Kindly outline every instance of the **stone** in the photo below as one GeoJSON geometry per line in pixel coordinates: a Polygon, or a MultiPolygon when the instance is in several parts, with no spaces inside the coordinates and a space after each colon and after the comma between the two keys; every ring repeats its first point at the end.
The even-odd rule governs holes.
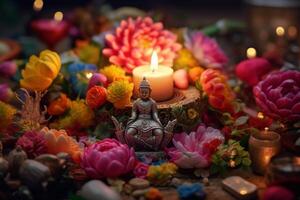
{"type": "Polygon", "coordinates": [[[101,181],[97,180],[92,180],[84,184],[78,193],[78,195],[82,197],[86,200],[121,200],[121,198],[119,194],[106,185],[101,181]]]}
{"type": "Polygon", "coordinates": [[[150,186],[150,182],[147,180],[139,178],[134,178],[130,180],[129,183],[132,186],[133,190],[144,189],[149,187],[150,186]]]}
{"type": "Polygon", "coordinates": [[[132,196],[134,197],[138,197],[143,196],[151,189],[149,188],[145,188],[147,189],[142,189],[134,190],[136,191],[132,192],[132,196]]]}

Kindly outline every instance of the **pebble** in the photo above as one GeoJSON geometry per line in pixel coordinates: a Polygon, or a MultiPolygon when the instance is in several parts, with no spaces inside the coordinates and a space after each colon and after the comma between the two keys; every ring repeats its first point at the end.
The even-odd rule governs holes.
{"type": "Polygon", "coordinates": [[[182,184],[182,181],[181,180],[177,178],[173,178],[171,181],[171,185],[176,187],[177,186],[182,184]]]}
{"type": "Polygon", "coordinates": [[[149,188],[145,188],[147,189],[143,189],[135,190],[136,191],[132,192],[132,196],[134,197],[138,197],[143,196],[151,189],[149,188]]]}
{"type": "Polygon", "coordinates": [[[150,186],[150,182],[147,180],[139,178],[134,178],[130,180],[129,183],[132,186],[133,190],[136,190],[148,188],[150,186]]]}
{"type": "Polygon", "coordinates": [[[209,180],[206,176],[204,179],[203,177],[203,183],[206,187],[207,186],[211,183],[209,183],[209,180]]]}

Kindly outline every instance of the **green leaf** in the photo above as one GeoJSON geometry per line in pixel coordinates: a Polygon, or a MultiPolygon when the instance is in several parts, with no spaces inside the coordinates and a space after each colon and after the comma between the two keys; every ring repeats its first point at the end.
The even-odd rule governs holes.
{"type": "Polygon", "coordinates": [[[234,124],[235,126],[239,126],[244,124],[247,123],[247,122],[249,118],[248,116],[242,116],[238,118],[237,118],[234,124]]]}

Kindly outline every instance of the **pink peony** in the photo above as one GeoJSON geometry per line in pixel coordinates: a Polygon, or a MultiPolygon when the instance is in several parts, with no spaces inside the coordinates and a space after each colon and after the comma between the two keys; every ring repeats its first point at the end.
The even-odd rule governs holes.
{"type": "Polygon", "coordinates": [[[26,152],[30,159],[31,158],[35,158],[35,157],[48,152],[47,151],[46,141],[44,137],[40,132],[30,131],[25,133],[18,139],[18,140],[16,144],[17,146],[21,146],[22,149],[26,152]]]}
{"type": "Polygon", "coordinates": [[[198,31],[189,31],[187,30],[184,35],[185,44],[184,42],[184,44],[187,49],[191,51],[200,64],[209,68],[221,68],[228,62],[228,58],[227,57],[221,49],[218,44],[215,40],[209,37],[204,35],[202,32],[198,31]]]}
{"type": "Polygon", "coordinates": [[[151,55],[154,49],[158,53],[159,63],[169,66],[172,66],[174,58],[176,57],[176,52],[181,49],[181,45],[178,43],[176,43],[177,38],[176,35],[171,32],[164,29],[161,22],[156,23],[149,17],[143,18],[139,17],[135,20],[129,18],[126,20],[122,20],[119,27],[117,27],[114,34],[106,34],[106,40],[107,48],[103,48],[103,54],[108,57],[110,62],[116,65],[122,66],[126,71],[126,72],[131,73],[134,68],[141,65],[145,65],[150,63],[151,55]]]}
{"type": "Polygon", "coordinates": [[[148,171],[149,167],[150,166],[142,162],[138,162],[134,168],[133,172],[136,177],[141,178],[146,178],[148,171]]]}
{"type": "Polygon", "coordinates": [[[243,82],[244,80],[247,84],[251,86],[255,86],[263,77],[265,75],[271,71],[272,69],[272,67],[268,60],[264,58],[251,58],[253,59],[244,60],[241,62],[236,66],[235,71],[236,74],[243,82]]]}
{"type": "Polygon", "coordinates": [[[173,143],[175,147],[167,149],[167,154],[171,157],[171,161],[175,163],[178,167],[183,168],[204,168],[209,166],[210,162],[210,157],[216,150],[219,145],[224,142],[224,138],[220,131],[211,127],[206,128],[206,127],[200,125],[195,132],[191,132],[190,134],[185,133],[175,134],[173,139],[173,143]]]}
{"type": "Polygon", "coordinates": [[[127,173],[133,170],[135,162],[135,156],[133,148],[129,148],[126,144],[122,144],[116,140],[107,138],[101,141],[99,141],[85,148],[84,152],[82,156],[81,166],[85,171],[90,178],[95,178],[97,179],[105,177],[114,178],[127,173]]]}
{"type": "Polygon", "coordinates": [[[257,105],[261,108],[264,113],[275,119],[278,119],[284,121],[295,121],[300,120],[300,71],[295,71],[290,70],[286,71],[275,72],[270,74],[263,80],[258,83],[253,89],[253,91],[257,105]]]}

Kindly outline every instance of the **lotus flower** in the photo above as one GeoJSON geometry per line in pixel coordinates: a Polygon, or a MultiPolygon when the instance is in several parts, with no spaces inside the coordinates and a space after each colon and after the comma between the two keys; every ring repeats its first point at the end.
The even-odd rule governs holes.
{"type": "Polygon", "coordinates": [[[46,141],[44,137],[44,135],[39,132],[30,131],[25,133],[18,139],[18,140],[16,144],[17,145],[21,146],[24,151],[26,152],[30,159],[31,158],[35,158],[35,157],[45,153],[47,153],[47,148],[46,141]]]}
{"type": "Polygon", "coordinates": [[[127,173],[133,170],[135,162],[135,156],[133,148],[129,148],[126,144],[122,144],[116,140],[107,138],[101,141],[95,143],[88,147],[86,147],[82,156],[81,167],[86,171],[87,175],[94,179],[101,178],[105,177],[114,178],[127,173]]]}
{"type": "Polygon", "coordinates": [[[296,71],[288,70],[289,71],[284,71],[272,73],[268,75],[265,79],[259,82],[253,89],[253,91],[257,105],[261,108],[264,113],[272,118],[284,121],[295,121],[300,120],[300,72],[296,71]]]}
{"type": "Polygon", "coordinates": [[[233,92],[227,83],[227,77],[219,71],[214,69],[207,69],[201,74],[200,81],[203,90],[208,96],[209,100],[209,104],[213,107],[218,109],[222,111],[231,112],[233,112],[232,100],[233,101],[235,97],[235,96],[233,92]]]}
{"type": "Polygon", "coordinates": [[[219,145],[224,142],[224,138],[220,131],[211,127],[207,128],[203,126],[199,126],[196,131],[189,134],[185,133],[175,134],[173,139],[173,143],[175,147],[167,149],[167,154],[171,157],[171,161],[175,163],[178,167],[183,168],[204,168],[209,166],[210,162],[210,157],[216,150],[219,145]]]}
{"type": "Polygon", "coordinates": [[[35,56],[36,55],[31,56],[24,70],[22,70],[22,75],[23,79],[20,80],[21,87],[32,90],[43,91],[47,89],[52,83],[58,74],[60,70],[61,65],[61,61],[59,55],[55,52],[49,50],[45,50],[41,52],[39,57],[35,56]]]}
{"type": "Polygon", "coordinates": [[[62,152],[68,153],[77,164],[78,162],[79,164],[82,151],[82,150],[76,140],[69,136],[67,134],[64,130],[49,129],[46,127],[41,130],[41,132],[45,137],[47,148],[47,152],[52,154],[56,154],[62,152]]]}
{"type": "Polygon", "coordinates": [[[210,38],[199,31],[189,31],[187,30],[184,35],[185,44],[184,42],[184,44],[186,48],[192,52],[194,56],[202,66],[205,66],[209,68],[221,68],[228,62],[228,58],[227,57],[221,49],[218,44],[215,40],[210,38]]]}
{"type": "Polygon", "coordinates": [[[156,23],[149,17],[144,18],[138,17],[135,21],[131,18],[126,20],[122,20],[119,27],[117,27],[115,33],[106,35],[106,39],[107,47],[103,49],[103,54],[108,57],[110,62],[116,65],[123,67],[127,71],[125,72],[131,73],[134,68],[141,65],[145,65],[150,63],[151,54],[155,50],[158,54],[159,59],[159,63],[169,66],[172,66],[174,58],[176,57],[176,53],[181,47],[180,43],[176,43],[177,38],[176,35],[167,30],[163,29],[163,24],[160,22],[156,23]]]}
{"type": "Polygon", "coordinates": [[[236,66],[235,71],[236,75],[243,81],[245,81],[248,85],[253,86],[255,86],[263,77],[265,75],[272,70],[272,67],[268,60],[263,58],[253,58],[251,59],[245,60],[241,62],[236,66]]]}

